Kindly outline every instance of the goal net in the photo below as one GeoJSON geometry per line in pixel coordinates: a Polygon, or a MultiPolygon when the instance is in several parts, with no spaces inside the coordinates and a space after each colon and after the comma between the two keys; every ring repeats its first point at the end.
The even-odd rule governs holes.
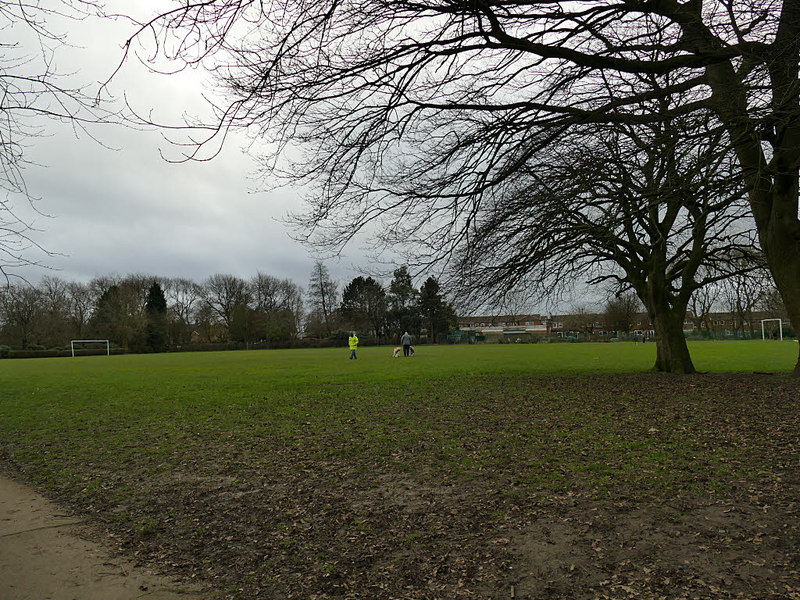
{"type": "Polygon", "coordinates": [[[773,318],[769,319],[761,319],[762,340],[774,338],[783,341],[782,319],[778,318],[773,318]],[[774,324],[770,330],[765,325],[770,322],[777,323],[777,330],[774,324]]]}
{"type": "Polygon", "coordinates": [[[71,340],[71,351],[72,357],[75,357],[76,345],[77,343],[79,346],[79,351],[83,344],[105,344],[106,350],[106,354],[110,356],[110,347],[109,340],[105,339],[96,339],[94,340],[71,340]]]}

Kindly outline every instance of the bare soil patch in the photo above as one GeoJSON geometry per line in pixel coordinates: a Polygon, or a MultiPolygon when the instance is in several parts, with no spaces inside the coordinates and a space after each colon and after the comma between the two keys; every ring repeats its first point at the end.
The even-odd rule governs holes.
{"type": "Polygon", "coordinates": [[[107,538],[102,534],[98,535],[95,528],[65,513],[60,508],[29,489],[4,477],[0,477],[0,599],[10,600],[206,600],[209,595],[195,586],[187,587],[133,566],[130,557],[115,554],[97,540],[107,538]]]}

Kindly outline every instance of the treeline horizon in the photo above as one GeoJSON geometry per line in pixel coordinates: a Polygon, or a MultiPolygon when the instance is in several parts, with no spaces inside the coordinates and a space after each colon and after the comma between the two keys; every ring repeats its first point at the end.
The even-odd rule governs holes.
{"type": "Polygon", "coordinates": [[[85,283],[46,275],[36,285],[26,282],[0,287],[0,346],[17,349],[42,350],[69,346],[71,339],[108,339],[114,345],[131,352],[156,352],[179,349],[194,344],[258,344],[290,346],[302,339],[331,340],[344,339],[351,330],[380,343],[399,336],[407,330],[419,341],[435,340],[455,323],[455,311],[445,298],[435,278],[429,277],[417,289],[406,267],[398,268],[390,282],[384,283],[371,277],[357,276],[344,286],[332,278],[323,262],[316,262],[305,288],[289,278],[281,278],[259,272],[249,278],[223,273],[214,274],[199,283],[189,278],[137,274],[97,276],[85,283]]]}

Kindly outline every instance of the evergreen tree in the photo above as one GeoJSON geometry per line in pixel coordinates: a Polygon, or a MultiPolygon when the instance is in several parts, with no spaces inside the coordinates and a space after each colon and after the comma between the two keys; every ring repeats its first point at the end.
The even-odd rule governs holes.
{"type": "Polygon", "coordinates": [[[167,328],[167,303],[163,291],[158,283],[154,282],[149,289],[145,305],[145,310],[147,319],[146,330],[146,346],[155,352],[162,352],[167,349],[168,345],[167,328]]]}
{"type": "Polygon", "coordinates": [[[146,336],[147,318],[144,303],[146,296],[146,287],[142,287],[140,279],[134,276],[130,276],[123,280],[115,283],[111,279],[103,283],[109,286],[99,295],[94,312],[89,324],[90,333],[93,337],[109,339],[124,348],[134,352],[143,350],[146,343],[146,336]]]}
{"type": "Polygon", "coordinates": [[[391,310],[397,310],[413,308],[417,300],[418,292],[414,287],[412,278],[408,271],[407,267],[403,266],[395,270],[393,274],[394,278],[390,284],[389,293],[387,300],[391,310]]]}
{"type": "Polygon", "coordinates": [[[448,332],[450,325],[456,324],[455,310],[446,302],[441,293],[439,284],[433,277],[429,277],[420,288],[418,308],[422,323],[428,331],[428,340],[437,344],[439,335],[448,332]]]}
{"type": "Polygon", "coordinates": [[[414,288],[412,278],[408,271],[407,267],[403,266],[393,272],[394,277],[390,284],[387,299],[387,305],[386,326],[388,334],[394,337],[398,337],[407,331],[415,335],[419,335],[420,323],[420,317],[418,303],[419,292],[414,288]]]}
{"type": "Polygon", "coordinates": [[[355,278],[344,289],[341,307],[342,317],[348,321],[352,329],[358,329],[372,331],[379,341],[385,327],[386,309],[386,294],[382,285],[371,277],[365,278],[360,276],[355,278]]]}

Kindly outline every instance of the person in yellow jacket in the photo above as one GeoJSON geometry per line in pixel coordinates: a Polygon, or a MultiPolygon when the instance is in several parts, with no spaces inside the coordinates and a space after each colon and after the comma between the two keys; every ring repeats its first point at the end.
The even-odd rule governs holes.
{"type": "Polygon", "coordinates": [[[352,334],[348,339],[350,351],[351,349],[350,359],[357,359],[356,352],[358,344],[358,337],[356,336],[356,332],[352,332],[352,334]]]}

